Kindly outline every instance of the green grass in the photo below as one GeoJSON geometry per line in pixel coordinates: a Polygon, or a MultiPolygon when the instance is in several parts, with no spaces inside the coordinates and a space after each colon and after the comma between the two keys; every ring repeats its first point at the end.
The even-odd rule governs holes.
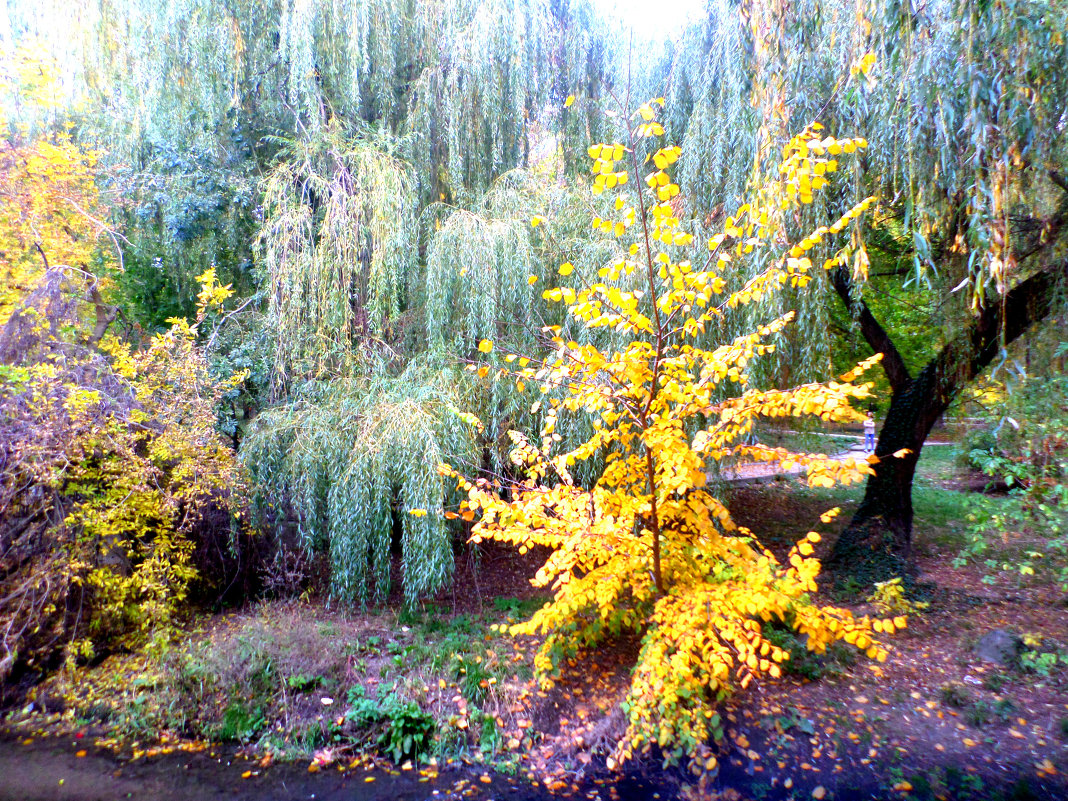
{"type": "Polygon", "coordinates": [[[917,483],[938,481],[953,477],[958,471],[958,461],[961,451],[957,445],[929,445],[922,450],[917,466],[916,479],[917,483]]]}
{"type": "Polygon", "coordinates": [[[941,548],[961,548],[966,540],[966,519],[970,500],[967,493],[932,487],[919,486],[913,488],[914,526],[914,534],[941,548]]]}

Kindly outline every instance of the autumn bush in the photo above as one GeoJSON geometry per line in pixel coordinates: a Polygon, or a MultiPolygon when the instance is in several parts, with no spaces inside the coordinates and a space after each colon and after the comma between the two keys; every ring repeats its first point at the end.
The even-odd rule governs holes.
{"type": "MultiPolygon", "coordinates": [[[[6,270],[3,276],[4,319],[0,337],[0,681],[26,669],[37,673],[64,656],[73,661],[88,659],[107,649],[141,644],[174,622],[196,573],[193,562],[197,538],[210,520],[229,529],[228,493],[236,478],[234,457],[215,431],[215,402],[225,386],[210,375],[193,327],[181,319],[137,350],[107,332],[117,310],[106,302],[107,285],[97,269],[106,259],[97,248],[96,196],[85,157],[79,160],[76,148],[64,145],[47,170],[42,166],[28,185],[17,174],[58,149],[54,146],[12,147],[15,157],[0,163],[6,270]]],[[[202,311],[228,294],[209,271],[201,297],[202,311]]]]}
{"type": "Polygon", "coordinates": [[[829,137],[815,123],[787,142],[775,170],[755,175],[749,201],[727,218],[701,255],[679,217],[673,170],[683,151],[656,142],[663,133],[654,102],[640,106],[625,141],[591,146],[596,229],[621,241],[623,256],[594,273],[564,262],[558,270],[563,283],[545,290],[545,298],[567,305],[568,324],[544,329],[548,356],[510,353],[500,360],[491,341],[481,342],[484,364],[471,366],[480,374],[539,388],[534,407],[545,406],[538,439],[513,431],[513,477],[467,479],[442,466],[468,492],[459,514],[477,514],[472,539],[511,542],[522,552],[538,544],[553,551],[533,581],[552,590],[554,599],[511,633],[545,637],[535,661],[543,683],[551,684],[562,663],[580,650],[631,631],[641,636],[641,647],[624,710],[630,723],[608,764],[658,747],[669,762],[689,755],[707,768],[715,765],[708,743],[723,734],[716,702],[761,676],[778,677],[789,653],[769,638],[763,624],[776,620],[806,638],[808,648],[816,653],[841,640],[880,662],[887,654],[878,637],[906,624],[904,618],[870,619],[813,600],[820,564],[813,554],[819,533],[805,533],[782,564],[708,489],[710,466],[740,458],[803,467],[813,486],[855,481],[871,472],[870,464],[746,443],[757,419],[812,416],[840,422],[858,419],[849,402],[868,397],[870,385],[852,382],[879,357],[866,361],[839,380],[781,389],[751,387],[748,373],[791,322],[792,312],[766,321],[750,333],[722,341],[718,335],[729,316],[780,293],[804,288],[819,270],[850,264],[860,272],[866,267],[845,242],[821,265],[813,265],[811,253],[823,240],[832,245],[875,201],[868,197],[831,224],[801,235],[794,214],[828,184],[839,155],[865,147],[864,140],[829,137]],[[561,421],[579,415],[592,420],[592,436],[575,448],[562,448],[556,430],[561,421]],[[575,466],[597,454],[605,458],[605,470],[589,488],[572,479],[575,466]],[[739,286],[740,265],[750,261],[761,267],[739,286]]]}

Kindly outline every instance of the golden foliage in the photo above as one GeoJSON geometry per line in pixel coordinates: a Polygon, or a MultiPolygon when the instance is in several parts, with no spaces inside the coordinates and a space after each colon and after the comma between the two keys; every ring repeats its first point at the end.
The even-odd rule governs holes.
{"type": "Polygon", "coordinates": [[[63,135],[58,135],[52,141],[40,140],[24,147],[7,140],[0,147],[0,326],[5,323],[18,303],[33,289],[50,266],[65,265],[86,270],[97,247],[96,235],[103,229],[93,221],[97,215],[97,192],[92,173],[96,155],[82,150],[63,135]]]}
{"type": "MultiPolygon", "coordinates": [[[[462,514],[479,514],[472,537],[512,543],[522,552],[538,544],[553,551],[533,582],[555,592],[552,601],[511,632],[546,637],[535,661],[541,678],[549,685],[562,659],[627,630],[644,635],[626,708],[630,725],[612,760],[658,745],[670,760],[689,753],[712,765],[705,743],[720,730],[715,704],[736,685],[744,688],[759,676],[777,677],[788,654],[764,637],[762,624],[780,620],[808,637],[808,648],[818,652],[840,639],[877,660],[887,658],[872,629],[892,633],[898,622],[855,618],[848,610],[818,605],[811,599],[820,565],[812,553],[819,533],[809,532],[780,564],[707,488],[708,469],[713,462],[740,456],[806,469],[809,483],[820,487],[860,480],[873,470],[865,463],[744,443],[757,418],[814,415],[831,422],[859,419],[849,401],[868,396],[870,385],[852,382],[879,358],[860,364],[848,379],[775,391],[749,387],[747,366],[775,348],[774,337],[790,323],[792,313],[767,322],[752,333],[713,347],[702,347],[700,337],[735,307],[755,303],[787,286],[804,287],[815,269],[805,253],[825,238],[840,234],[875,201],[868,198],[834,222],[782,247],[794,210],[827,184],[838,154],[866,146],[863,141],[822,136],[817,123],[788,142],[777,178],[761,186],[709,241],[706,261],[698,266],[683,258],[693,243],[671,204],[679,191],[669,172],[683,152],[642,142],[664,133],[656,118],[657,99],[640,107],[628,142],[591,146],[593,193],[618,192],[611,219],[594,218],[593,228],[625,241],[628,256],[601,269],[596,282],[579,281],[545,290],[545,299],[566,304],[568,315],[588,329],[608,328],[630,335],[623,346],[604,350],[564,338],[556,325],[545,330],[554,350],[542,361],[510,354],[504,361],[519,367],[510,378],[540,385],[546,407],[539,441],[512,431],[515,483],[456,477],[467,494],[462,514]],[[557,422],[564,414],[592,417],[593,436],[573,449],[560,451],[557,422]],[[574,481],[570,469],[597,454],[604,454],[607,467],[589,490],[574,481]],[[734,292],[726,291],[736,262],[759,256],[767,266],[734,292]],[[634,272],[643,281],[623,283],[634,272]],[[649,151],[642,167],[639,150],[649,151]]],[[[561,278],[582,273],[567,262],[558,269],[561,278]]],[[[484,340],[478,350],[489,355],[494,345],[484,340]]]]}
{"type": "MultiPolygon", "coordinates": [[[[34,173],[42,184],[0,196],[0,213],[8,246],[6,267],[22,271],[12,284],[4,283],[14,304],[0,332],[0,503],[6,514],[0,520],[0,679],[19,665],[41,664],[62,647],[71,661],[89,657],[101,647],[138,643],[153,632],[168,630],[196,574],[192,558],[198,530],[210,509],[219,510],[226,527],[225,498],[235,480],[235,460],[216,430],[215,405],[230,385],[212,378],[192,325],[180,319],[138,351],[109,334],[98,280],[80,265],[98,257],[87,231],[95,224],[79,202],[68,219],[63,203],[51,209],[46,203],[70,200],[65,193],[77,189],[82,200],[95,197],[83,160],[72,147],[40,143],[9,156],[28,165],[41,158],[47,163],[34,173]],[[56,257],[31,290],[22,286],[32,271],[23,268],[28,247],[56,257]]],[[[208,270],[201,295],[200,315],[224,300],[229,293],[208,270]]]]}

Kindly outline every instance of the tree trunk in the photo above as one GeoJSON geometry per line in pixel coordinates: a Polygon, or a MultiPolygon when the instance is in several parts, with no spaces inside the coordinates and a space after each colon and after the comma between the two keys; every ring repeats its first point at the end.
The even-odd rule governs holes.
{"type": "MultiPolygon", "coordinates": [[[[875,474],[868,479],[862,503],[835,545],[827,565],[865,584],[908,573],[912,541],[912,484],[918,459],[931,428],[964,387],[988,366],[1000,349],[1015,340],[1033,324],[1051,314],[1059,283],[1068,277],[1068,260],[1047,266],[1015,287],[999,302],[986,308],[912,379],[890,337],[862,302],[859,319],[861,332],[873,349],[883,354],[883,365],[892,389],[891,404],[876,447],[875,474]],[[911,452],[895,458],[894,454],[903,448],[911,452]]],[[[841,268],[831,276],[835,289],[848,306],[851,301],[851,278],[841,268]]]]}
{"type": "Polygon", "coordinates": [[[949,400],[935,387],[935,365],[929,365],[914,379],[908,379],[892,393],[890,406],[878,439],[875,454],[880,460],[866,485],[864,497],[851,522],[836,543],[828,565],[840,569],[845,568],[856,577],[868,583],[901,574],[906,571],[911,552],[913,513],[911,491],[917,463],[925,441],[932,427],[946,409],[949,400]],[[899,457],[893,455],[903,450],[909,451],[899,457]]]}

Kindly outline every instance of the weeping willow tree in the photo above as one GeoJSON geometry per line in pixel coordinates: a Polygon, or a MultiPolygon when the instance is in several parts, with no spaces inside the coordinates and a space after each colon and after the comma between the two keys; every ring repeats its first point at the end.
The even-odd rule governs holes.
{"type": "Polygon", "coordinates": [[[350,130],[361,123],[403,139],[420,207],[443,196],[469,205],[497,176],[526,162],[529,151],[528,126],[556,128],[558,119],[539,120],[560,93],[575,92],[581,75],[585,108],[597,109],[606,50],[592,3],[537,0],[239,0],[220,4],[203,0],[96,0],[74,5],[56,0],[29,3],[9,1],[10,13],[0,25],[0,37],[13,46],[39,39],[61,67],[65,101],[76,119],[79,142],[105,147],[104,166],[115,178],[109,189],[119,199],[116,223],[134,244],[130,272],[118,281],[147,323],[194,304],[195,276],[214,263],[221,278],[246,294],[252,292],[248,243],[259,201],[256,176],[275,163],[279,137],[300,138],[339,122],[350,130]]]}
{"type": "Polygon", "coordinates": [[[309,137],[288,143],[264,184],[264,220],[258,238],[258,248],[268,287],[269,304],[268,321],[276,340],[275,378],[283,389],[295,377],[318,378],[353,374],[360,359],[361,346],[370,338],[380,338],[410,301],[418,276],[416,269],[415,200],[409,165],[382,149],[390,143],[348,137],[334,124],[309,137]]]}
{"type": "Polygon", "coordinates": [[[876,451],[878,457],[908,448],[906,459],[884,459],[868,483],[864,500],[836,548],[836,560],[843,565],[871,564],[870,555],[890,553],[889,569],[897,570],[910,551],[912,524],[911,484],[919,454],[931,427],[974,377],[1005,354],[1007,345],[1057,308],[1058,287],[1068,276],[1064,220],[1068,219],[1068,184],[1064,179],[1068,80],[1062,66],[1068,56],[1068,4],[1033,0],[989,3],[943,0],[918,6],[883,2],[859,2],[854,8],[816,13],[815,5],[767,3],[753,13],[773,35],[757,48],[787,87],[777,92],[794,114],[817,115],[863,135],[871,146],[855,191],[882,195],[883,206],[852,242],[852,268],[833,272],[832,288],[853,313],[859,333],[874,351],[881,352],[892,398],[876,451]],[[875,283],[866,282],[869,243],[885,271],[927,288],[935,299],[936,316],[931,322],[936,354],[925,364],[908,366],[890,330],[876,317],[875,283]],[[856,79],[847,85],[841,77],[846,65],[856,79]]]}
{"type": "MultiPolygon", "coordinates": [[[[1064,254],[1068,201],[1066,116],[1068,112],[1068,4],[1055,0],[980,3],[972,0],[941,0],[920,4],[865,0],[840,7],[810,1],[754,0],[738,5],[712,0],[703,28],[693,38],[704,43],[699,80],[687,82],[696,99],[687,129],[688,152],[696,161],[684,168],[683,193],[697,215],[718,213],[686,194],[688,174],[711,172],[729,187],[762,169],[788,132],[818,118],[831,129],[852,131],[870,144],[854,181],[833,185],[827,201],[840,203],[877,193],[882,198],[879,212],[868,215],[840,255],[817,246],[814,257],[842,257],[824,285],[823,309],[838,297],[852,316],[855,330],[873,351],[881,352],[892,397],[876,453],[882,455],[908,449],[907,458],[883,460],[869,481],[863,503],[839,544],[837,560],[853,566],[866,554],[890,551],[895,570],[909,551],[912,523],[911,486],[917,459],[931,426],[981,370],[1005,357],[1009,343],[1055,310],[1068,267],[1064,254]],[[926,334],[935,354],[926,364],[908,364],[879,310],[903,283],[924,288],[934,310],[926,334]],[[752,164],[737,177],[715,170],[722,153],[740,149],[751,154],[752,164]],[[869,281],[872,262],[882,275],[869,281]]],[[[808,338],[827,341],[818,313],[799,324],[808,338]]],[[[676,76],[692,75],[693,55],[676,60],[676,76]]]]}
{"type": "MultiPolygon", "coordinates": [[[[425,213],[430,233],[427,248],[425,315],[428,346],[436,358],[472,357],[480,340],[497,338],[532,356],[540,354],[548,343],[547,326],[567,323],[559,309],[548,304],[542,294],[563,260],[589,256],[582,261],[600,266],[621,255],[616,245],[589,237],[588,225],[579,222],[590,205],[589,195],[575,190],[566,180],[555,180],[563,162],[558,154],[542,160],[530,170],[515,170],[500,177],[476,205],[468,209],[438,203],[425,213]]],[[[507,456],[512,447],[509,430],[529,431],[540,419],[541,410],[535,393],[506,382],[488,381],[480,388],[484,395],[483,416],[487,463],[493,471],[510,470],[507,456]]],[[[578,419],[560,427],[560,434],[568,439],[589,434],[578,419]]],[[[581,467],[578,481],[594,480],[599,463],[596,459],[581,467]]]]}
{"type": "Polygon", "coordinates": [[[526,155],[526,123],[546,104],[560,45],[550,31],[569,12],[544,0],[353,0],[237,0],[224,4],[195,0],[94,0],[79,12],[84,41],[86,93],[107,110],[108,124],[119,127],[120,146],[134,147],[145,141],[222,146],[236,130],[261,160],[272,156],[272,148],[260,139],[265,132],[313,130],[339,118],[350,124],[361,120],[397,134],[414,133],[413,148],[425,200],[436,198],[442,187],[484,188],[492,178],[522,163],[526,155]]]}
{"type": "Polygon", "coordinates": [[[283,526],[288,519],[296,526],[301,543],[309,549],[330,553],[332,595],[343,602],[382,602],[389,593],[391,582],[391,553],[395,546],[400,550],[404,598],[410,603],[442,587],[453,573],[453,543],[459,528],[445,519],[444,507],[455,501],[437,468],[444,461],[455,459],[476,469],[481,457],[474,418],[461,410],[475,405],[469,384],[460,372],[433,370],[415,365],[398,376],[350,379],[315,388],[306,395],[259,415],[242,448],[241,457],[250,472],[253,488],[253,505],[260,521],[283,526]]]}

